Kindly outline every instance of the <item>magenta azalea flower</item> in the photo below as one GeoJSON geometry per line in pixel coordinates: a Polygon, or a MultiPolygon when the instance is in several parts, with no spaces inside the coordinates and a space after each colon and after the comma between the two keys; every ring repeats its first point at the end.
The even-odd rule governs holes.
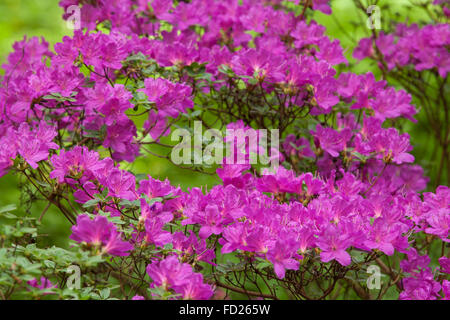
{"type": "Polygon", "coordinates": [[[449,274],[450,274],[450,258],[448,258],[444,256],[439,259],[439,263],[441,267],[441,272],[443,272],[449,274]]]}
{"type": "Polygon", "coordinates": [[[173,290],[175,293],[180,294],[183,299],[209,299],[213,295],[213,291],[211,287],[203,282],[203,276],[198,273],[194,273],[191,266],[186,263],[180,263],[176,256],[170,256],[159,262],[154,262],[148,265],[146,269],[148,275],[153,280],[152,287],[156,286],[165,288],[167,290],[173,290]]]}
{"type": "Polygon", "coordinates": [[[292,238],[287,235],[283,235],[275,244],[273,248],[270,248],[267,254],[267,259],[273,263],[274,271],[278,278],[283,279],[285,276],[286,269],[291,270],[298,270],[299,266],[299,261],[294,258],[298,258],[298,255],[296,255],[297,242],[292,238]]]}
{"type": "Polygon", "coordinates": [[[51,289],[59,287],[55,284],[54,284],[48,279],[42,276],[39,281],[35,278],[27,282],[28,285],[34,288],[35,288],[39,289],[43,291],[42,295],[47,295],[52,294],[52,293],[45,289],[51,289]]]}
{"type": "Polygon", "coordinates": [[[136,187],[136,181],[134,175],[126,171],[118,169],[113,169],[110,173],[107,179],[106,184],[109,190],[109,196],[130,200],[131,201],[136,200],[137,196],[135,189],[136,187]]]}
{"type": "Polygon", "coordinates": [[[344,129],[340,132],[335,130],[331,128],[324,128],[319,123],[316,127],[316,132],[311,132],[320,147],[334,157],[338,157],[340,152],[344,150],[348,141],[350,140],[351,136],[351,131],[348,129],[344,129]]]}
{"type": "Polygon", "coordinates": [[[98,153],[94,151],[89,151],[87,147],[76,146],[70,151],[61,150],[59,155],[53,155],[51,158],[51,162],[53,166],[54,170],[50,172],[50,177],[58,179],[58,183],[69,182],[79,179],[82,181],[86,181],[87,179],[91,179],[95,177],[94,171],[101,168],[102,166],[100,162],[98,153]]]}
{"type": "Polygon", "coordinates": [[[193,107],[193,103],[191,99],[191,88],[183,84],[178,83],[174,83],[168,80],[161,78],[154,79],[148,77],[145,81],[145,88],[137,90],[146,94],[150,102],[155,104],[159,114],[163,116],[168,116],[176,118],[180,112],[183,113],[188,109],[193,107]]]}
{"type": "Polygon", "coordinates": [[[321,236],[316,242],[317,242],[318,247],[322,250],[320,254],[321,260],[324,262],[328,262],[332,260],[338,261],[341,265],[346,266],[351,263],[351,257],[349,253],[345,251],[351,244],[351,240],[349,239],[349,235],[344,232],[336,227],[332,225],[328,225],[324,230],[321,236]]]}
{"type": "Polygon", "coordinates": [[[437,282],[433,280],[433,276],[431,272],[423,270],[419,273],[414,275],[414,276],[403,279],[402,283],[403,285],[404,291],[401,292],[399,298],[401,300],[435,300],[440,297],[438,293],[441,289],[441,285],[437,282]]]}
{"type": "Polygon", "coordinates": [[[74,240],[81,243],[86,243],[100,249],[102,253],[118,256],[125,256],[129,255],[129,251],[133,250],[133,246],[128,242],[121,239],[121,235],[117,230],[116,226],[105,217],[97,215],[93,220],[86,215],[79,215],[77,218],[77,223],[72,228],[72,232],[70,239],[74,240]]]}

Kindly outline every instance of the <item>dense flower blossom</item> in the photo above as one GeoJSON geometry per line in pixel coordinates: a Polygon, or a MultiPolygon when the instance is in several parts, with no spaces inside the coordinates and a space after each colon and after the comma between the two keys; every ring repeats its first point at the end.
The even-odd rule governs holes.
{"type": "Polygon", "coordinates": [[[446,209],[443,209],[427,218],[427,222],[429,223],[430,227],[425,230],[426,233],[433,234],[439,236],[442,240],[446,242],[450,242],[449,236],[450,222],[450,210],[446,209]]]}
{"type": "Polygon", "coordinates": [[[245,76],[254,77],[260,80],[267,80],[275,82],[280,81],[283,77],[282,69],[284,62],[281,57],[277,57],[268,52],[260,52],[255,49],[248,49],[241,52],[233,57],[231,62],[233,70],[239,75],[245,76]]]}
{"type": "Polygon", "coordinates": [[[193,107],[193,103],[190,99],[190,88],[185,85],[171,82],[165,79],[160,78],[156,79],[149,78],[145,80],[145,88],[139,90],[146,94],[150,102],[154,103],[158,111],[162,116],[170,116],[176,118],[180,112],[186,112],[187,109],[193,107]]]}
{"type": "Polygon", "coordinates": [[[257,183],[257,187],[260,191],[274,193],[274,194],[288,192],[292,193],[297,191],[300,183],[299,179],[296,179],[294,172],[281,167],[275,172],[273,173],[266,172],[262,177],[258,179],[257,183]]]}
{"type": "Polygon", "coordinates": [[[351,134],[350,130],[346,129],[340,132],[337,131],[330,128],[324,128],[319,124],[316,128],[316,132],[312,132],[313,135],[318,142],[318,144],[324,151],[328,152],[331,156],[336,157],[338,156],[340,152],[344,150],[346,146],[346,143],[350,140],[351,134]]]}
{"type": "Polygon", "coordinates": [[[136,200],[135,181],[135,176],[132,174],[126,171],[118,169],[113,169],[109,174],[107,180],[107,184],[109,188],[109,195],[113,197],[126,199],[129,200],[136,200]]]}
{"type": "Polygon", "coordinates": [[[430,272],[422,271],[413,277],[405,278],[403,282],[404,291],[400,294],[399,299],[402,300],[434,300],[439,297],[438,293],[441,289],[439,282],[433,280],[433,276],[430,272]]]}
{"type": "Polygon", "coordinates": [[[50,175],[51,178],[56,178],[59,183],[68,182],[79,179],[83,180],[95,178],[95,170],[101,168],[101,164],[99,161],[99,157],[98,153],[89,150],[85,147],[76,146],[72,150],[66,151],[62,149],[59,155],[54,154],[51,158],[51,162],[54,168],[50,175]]]}
{"type": "Polygon", "coordinates": [[[147,273],[153,281],[153,286],[161,286],[167,289],[172,289],[176,293],[181,295],[183,299],[199,299],[197,300],[209,299],[213,293],[212,288],[207,284],[203,283],[203,278],[201,274],[193,272],[192,267],[188,264],[184,263],[180,263],[176,256],[171,256],[159,262],[153,262],[146,267],[147,273]]]}
{"type": "Polygon", "coordinates": [[[285,270],[297,270],[299,267],[299,261],[295,259],[296,257],[295,250],[297,246],[296,240],[288,236],[285,238],[281,238],[275,243],[274,247],[269,250],[267,256],[268,256],[268,260],[272,262],[274,267],[274,271],[278,278],[283,279],[285,276],[285,270]]]}
{"type": "Polygon", "coordinates": [[[317,242],[318,246],[322,251],[320,255],[323,262],[328,262],[334,259],[338,261],[341,264],[345,266],[349,265],[351,262],[351,256],[345,250],[349,247],[351,243],[349,238],[349,234],[341,233],[339,229],[331,225],[326,227],[321,238],[317,242]]]}
{"type": "MultiPolygon", "coordinates": [[[[410,93],[387,86],[387,81],[377,81],[374,74],[337,73],[335,66],[347,62],[339,41],[329,39],[322,25],[295,15],[280,0],[194,0],[190,2],[164,0],[140,1],[94,1],[62,0],[60,6],[82,5],[82,31],[78,30],[55,45],[53,54],[45,41],[34,38],[17,42],[3,68],[8,76],[0,78],[0,176],[12,171],[24,173],[32,182],[52,190],[49,199],[56,201],[67,191],[69,205],[75,204],[90,214],[78,214],[70,238],[95,255],[106,254],[122,257],[144,256],[153,296],[161,289],[175,299],[209,299],[214,295],[213,277],[198,273],[206,266],[225,272],[220,258],[238,258],[243,263],[262,263],[261,273],[274,280],[290,281],[290,276],[314,263],[347,272],[357,270],[361,253],[370,257],[407,255],[401,262],[400,299],[449,299],[449,282],[440,276],[449,273],[449,260],[444,254],[439,259],[439,273],[431,270],[431,258],[415,245],[424,235],[428,241],[449,242],[450,212],[450,190],[445,185],[421,195],[428,182],[421,167],[415,164],[409,135],[389,124],[402,118],[414,121],[416,112],[410,93]],[[200,118],[209,124],[214,114],[220,118],[211,125],[248,134],[254,124],[268,129],[268,121],[281,132],[281,150],[270,149],[270,158],[279,160],[280,166],[259,171],[250,161],[250,154],[264,155],[265,149],[246,140],[238,142],[215,170],[218,178],[213,187],[182,189],[165,180],[133,173],[133,161],[154,144],[169,150],[172,146],[161,141],[174,129],[200,118]],[[110,29],[107,34],[96,30],[99,23],[110,29]],[[110,221],[105,213],[123,224],[110,221]]],[[[389,69],[412,64],[417,71],[436,68],[443,78],[448,72],[449,31],[447,24],[421,28],[413,26],[400,26],[394,36],[380,32],[378,39],[363,39],[353,55],[359,59],[382,53],[389,69]]],[[[306,1],[311,8],[330,15],[329,0],[306,1]]],[[[43,290],[55,287],[43,277],[40,284],[34,279],[29,285],[43,290]]],[[[154,176],[157,168],[150,167],[148,172],[154,176]]],[[[225,137],[224,142],[231,145],[233,138],[225,137]]],[[[143,300],[144,296],[136,295],[132,300],[143,300]]],[[[233,272],[242,266],[230,266],[233,272]]]]}
{"type": "Polygon", "coordinates": [[[164,225],[171,220],[170,216],[169,221],[165,221],[164,218],[156,217],[150,218],[145,220],[145,228],[146,232],[145,237],[146,242],[154,244],[157,246],[163,247],[166,244],[172,242],[172,234],[169,232],[162,229],[164,225]]]}
{"type": "Polygon", "coordinates": [[[411,249],[407,254],[409,259],[402,261],[400,266],[403,270],[411,275],[410,277],[403,279],[403,286],[404,290],[400,295],[399,299],[406,300],[434,300],[440,297],[438,293],[441,289],[441,284],[433,279],[433,275],[430,268],[428,267],[430,260],[428,256],[421,256],[415,249],[411,249]]]}
{"type": "Polygon", "coordinates": [[[442,290],[444,294],[444,300],[450,300],[450,281],[446,280],[443,280],[442,285],[442,290]]]}
{"type": "Polygon", "coordinates": [[[377,249],[383,252],[387,255],[392,255],[394,252],[394,247],[392,243],[398,237],[401,232],[400,226],[395,225],[393,226],[383,219],[377,219],[374,223],[373,228],[370,235],[369,234],[369,239],[364,242],[364,245],[371,249],[377,249]]]}
{"type": "Polygon", "coordinates": [[[240,189],[251,186],[253,182],[253,175],[248,172],[243,174],[244,171],[248,170],[252,167],[247,164],[231,164],[223,163],[222,168],[218,168],[216,171],[217,175],[222,179],[224,186],[231,184],[240,189]]]}
{"type": "Polygon", "coordinates": [[[214,259],[215,255],[213,250],[207,248],[207,242],[203,239],[199,239],[194,233],[190,233],[189,237],[185,235],[181,232],[177,232],[173,234],[172,242],[175,249],[181,252],[180,256],[184,258],[188,257],[190,258],[195,255],[195,261],[204,261],[211,264],[215,264],[210,260],[214,259]]]}
{"type": "MultiPolygon", "coordinates": [[[[403,25],[398,25],[396,33],[387,35],[381,32],[380,37],[376,40],[376,44],[383,55],[390,70],[397,66],[405,66],[410,64],[414,65],[417,71],[421,71],[427,69],[437,68],[441,77],[445,78],[449,70],[449,63],[450,55],[445,48],[450,42],[450,29],[448,24],[444,24],[428,25],[422,28],[415,24],[409,26],[403,25]]],[[[355,58],[362,59],[373,55],[373,39],[362,39],[359,46],[354,54],[355,58]]]]}
{"type": "Polygon", "coordinates": [[[441,266],[441,271],[445,273],[450,274],[450,258],[442,257],[439,260],[439,262],[441,266]]]}
{"type": "Polygon", "coordinates": [[[375,118],[366,118],[361,132],[355,138],[355,143],[356,149],[360,154],[368,155],[371,153],[376,153],[376,157],[386,163],[393,162],[399,164],[406,163],[410,163],[414,161],[414,157],[408,153],[411,149],[409,142],[409,136],[407,133],[400,135],[396,129],[392,128],[385,129],[381,128],[381,121],[375,118]]]}
{"type": "Polygon", "coordinates": [[[0,173],[10,167],[14,158],[19,155],[35,170],[38,166],[38,162],[48,159],[49,151],[52,149],[57,149],[59,148],[57,144],[52,141],[57,134],[55,129],[47,125],[43,120],[37,124],[37,128],[30,127],[27,123],[22,123],[17,130],[11,127],[7,129],[4,135],[0,140],[2,146],[0,156],[0,173]],[[6,148],[7,144],[10,147],[6,148]]]}
{"type": "Polygon", "coordinates": [[[150,199],[160,197],[165,197],[170,195],[176,192],[176,188],[173,187],[167,179],[164,181],[160,181],[149,176],[148,175],[148,180],[140,180],[140,186],[138,190],[138,194],[144,194],[150,199]]]}
{"type": "Polygon", "coordinates": [[[102,216],[97,216],[92,220],[86,215],[80,215],[77,219],[77,223],[72,228],[72,233],[70,237],[74,241],[86,243],[95,247],[99,247],[102,252],[118,256],[124,256],[129,255],[129,251],[133,249],[133,246],[128,242],[122,240],[120,232],[118,232],[116,227],[113,223],[108,221],[106,217],[102,216]]]}

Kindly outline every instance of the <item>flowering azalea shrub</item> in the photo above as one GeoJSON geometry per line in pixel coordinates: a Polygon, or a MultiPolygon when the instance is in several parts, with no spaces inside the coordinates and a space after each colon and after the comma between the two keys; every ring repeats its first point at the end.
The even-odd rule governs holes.
{"type": "MultiPolygon", "coordinates": [[[[411,93],[414,101],[424,110],[418,118],[420,129],[426,133],[426,137],[436,142],[432,145],[421,146],[423,157],[427,159],[430,164],[426,169],[435,181],[434,185],[441,183],[450,184],[450,148],[448,136],[450,131],[449,122],[448,86],[447,75],[450,69],[450,54],[448,50],[450,43],[450,31],[448,25],[450,14],[450,2],[443,0],[425,1],[420,7],[422,16],[427,17],[434,23],[425,25],[418,23],[409,25],[402,23],[386,25],[379,33],[373,32],[371,37],[361,39],[352,56],[359,60],[366,59],[375,62],[384,79],[402,86],[411,93]]],[[[400,103],[391,97],[386,103],[400,103]]]]}
{"type": "MultiPolygon", "coordinates": [[[[348,64],[339,41],[329,39],[323,27],[307,17],[312,10],[332,13],[327,1],[316,0],[297,3],[273,0],[216,0],[90,1],[64,0],[59,3],[66,10],[73,5],[81,6],[81,28],[50,49],[44,39],[32,38],[17,42],[5,65],[0,90],[0,176],[12,171],[24,179],[23,190],[31,189],[48,204],[38,218],[16,215],[13,205],[0,209],[3,218],[10,221],[0,226],[0,297],[83,299],[214,299],[233,298],[296,299],[355,298],[446,299],[450,296],[448,248],[450,220],[450,189],[442,184],[432,192],[422,193],[428,182],[420,165],[415,164],[409,135],[389,124],[402,119],[414,122],[417,111],[408,92],[398,90],[373,75],[336,71],[348,64]],[[147,155],[159,156],[185,169],[220,177],[221,183],[209,188],[198,186],[186,190],[153,177],[151,164],[145,177],[134,173],[130,164],[147,155]],[[70,248],[36,246],[39,224],[51,205],[71,223],[70,248]],[[181,129],[198,139],[191,125],[198,121],[216,132],[240,131],[245,136],[236,145],[234,137],[202,138],[193,150],[175,145],[172,134],[181,129]],[[253,129],[278,130],[263,147],[252,143],[253,129]],[[373,289],[367,270],[374,265],[382,271],[380,287],[373,289]],[[264,153],[275,167],[270,169],[252,159],[264,153]],[[217,147],[210,153],[212,143],[223,141],[231,153],[217,147]],[[177,163],[173,154],[182,152],[184,163],[177,163]],[[78,285],[72,281],[72,271],[78,270],[78,285]]],[[[445,63],[423,67],[439,69],[439,77],[446,77],[445,63]]],[[[445,55],[445,40],[432,42],[445,55]]],[[[448,35],[448,26],[439,26],[440,33],[448,35]]]]}

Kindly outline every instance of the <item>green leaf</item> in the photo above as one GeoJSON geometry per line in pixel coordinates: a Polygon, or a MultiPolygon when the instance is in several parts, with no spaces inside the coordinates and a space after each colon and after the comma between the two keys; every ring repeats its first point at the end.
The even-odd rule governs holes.
{"type": "Polygon", "coordinates": [[[96,199],[92,199],[83,204],[83,207],[86,208],[90,208],[96,206],[100,201],[101,203],[101,200],[97,198],[96,199]]]}
{"type": "Polygon", "coordinates": [[[268,261],[263,261],[259,262],[256,266],[256,268],[259,270],[261,270],[268,267],[272,267],[272,263],[268,261]]]}
{"type": "Polygon", "coordinates": [[[235,75],[234,71],[228,66],[223,64],[219,66],[218,71],[227,75],[231,77],[234,77],[235,75]]]}
{"type": "Polygon", "coordinates": [[[11,205],[4,206],[0,208],[0,213],[8,212],[16,210],[17,208],[15,204],[9,204],[11,205]]]}
{"type": "Polygon", "coordinates": [[[110,295],[111,291],[109,288],[105,288],[100,291],[100,298],[104,300],[108,299],[110,295]]]}
{"type": "Polygon", "coordinates": [[[17,219],[19,218],[15,215],[11,213],[7,212],[5,213],[3,213],[2,216],[8,219],[17,219]]]}
{"type": "Polygon", "coordinates": [[[56,264],[55,262],[48,260],[44,260],[44,265],[49,268],[51,269],[55,268],[56,264]]]}
{"type": "Polygon", "coordinates": [[[76,100],[76,99],[69,97],[64,97],[59,93],[52,93],[48,95],[45,95],[43,98],[43,99],[48,100],[55,100],[59,102],[66,102],[64,101],[75,102],[76,100]]]}
{"type": "Polygon", "coordinates": [[[147,202],[149,206],[151,206],[157,202],[161,202],[165,199],[164,198],[160,197],[151,198],[151,199],[146,195],[144,194],[143,196],[147,202]]]}
{"type": "Polygon", "coordinates": [[[118,204],[126,208],[139,208],[140,206],[140,201],[138,200],[131,201],[124,199],[118,204]]]}
{"type": "Polygon", "coordinates": [[[141,52],[136,53],[138,54],[131,55],[128,57],[127,57],[125,61],[128,62],[147,62],[147,57],[141,52]]]}

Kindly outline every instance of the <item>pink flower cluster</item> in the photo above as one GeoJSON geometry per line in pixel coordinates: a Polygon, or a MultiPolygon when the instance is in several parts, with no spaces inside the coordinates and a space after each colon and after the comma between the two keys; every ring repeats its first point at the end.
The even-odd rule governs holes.
{"type": "Polygon", "coordinates": [[[47,125],[44,121],[40,121],[35,126],[31,126],[24,122],[16,129],[12,127],[3,128],[2,136],[0,138],[0,176],[6,173],[13,164],[13,159],[19,156],[31,167],[34,169],[38,168],[38,162],[48,159],[50,149],[59,149],[59,147],[53,140],[57,134],[56,130],[51,126],[47,125]]]}
{"type": "MultiPolygon", "coordinates": [[[[75,31],[73,37],[66,37],[50,51],[45,41],[34,38],[16,43],[6,65],[0,88],[0,176],[11,170],[48,172],[48,180],[58,190],[65,190],[92,215],[78,214],[70,238],[94,254],[128,257],[138,250],[149,248],[157,252],[146,263],[152,289],[160,288],[186,299],[210,299],[214,294],[212,277],[199,273],[201,263],[216,267],[218,255],[231,254],[269,263],[277,279],[285,279],[306,261],[350,267],[357,262],[356,254],[407,255],[401,266],[404,273],[402,299],[434,299],[449,295],[448,281],[432,273],[428,256],[421,256],[413,245],[418,237],[425,235],[447,244],[450,224],[450,188],[441,185],[434,193],[418,194],[427,187],[421,166],[415,165],[408,134],[386,125],[386,119],[406,118],[413,121],[416,110],[409,94],[376,80],[373,74],[336,73],[335,65],[346,63],[339,41],[327,38],[323,27],[313,21],[308,23],[287,9],[277,0],[195,0],[174,5],[171,0],[135,1],[94,1],[62,0],[62,8],[82,4],[82,25],[86,31],[75,31]],[[193,188],[187,192],[150,176],[142,180],[120,165],[121,161],[134,162],[146,144],[155,143],[170,132],[171,124],[192,110],[204,111],[215,106],[204,105],[203,100],[227,106],[221,113],[234,115],[229,97],[240,106],[246,103],[277,105],[270,115],[284,113],[285,119],[310,117],[302,130],[291,127],[282,134],[282,154],[275,155],[286,165],[259,176],[254,173],[247,156],[243,165],[226,162],[215,171],[223,183],[208,190],[193,188]],[[110,221],[104,214],[124,219],[129,225],[123,226],[110,221]],[[111,30],[108,34],[94,31],[102,23],[111,30]],[[204,68],[205,72],[198,78],[194,70],[204,68]],[[143,108],[141,115],[132,112],[143,108]],[[132,117],[147,114],[145,119],[132,117]]],[[[418,30],[415,26],[400,28],[395,36],[381,34],[376,43],[389,66],[415,64],[417,70],[437,68],[443,77],[448,72],[448,26],[439,25],[418,30]]],[[[247,119],[234,119],[223,124],[226,128],[249,130],[251,122],[259,117],[244,113],[247,119]]],[[[373,42],[365,39],[355,54],[360,58],[373,55],[373,42]]],[[[329,1],[313,0],[312,9],[330,13],[329,1]]],[[[444,256],[439,259],[442,272],[448,273],[448,259],[444,256]]],[[[244,149],[260,154],[260,148],[246,145],[244,149]]]]}
{"type": "MultiPolygon", "coordinates": [[[[439,237],[443,242],[448,242],[450,201],[450,188],[442,186],[434,193],[425,193],[423,202],[414,190],[403,183],[403,189],[387,193],[382,191],[392,190],[390,178],[377,181],[378,187],[371,188],[370,183],[361,181],[351,173],[333,171],[328,179],[314,177],[310,172],[298,176],[293,172],[280,167],[276,174],[259,177],[250,176],[252,183],[242,183],[239,179],[249,179],[242,167],[236,168],[228,164],[224,169],[236,171],[235,178],[224,185],[215,186],[205,194],[197,187],[186,193],[163,182],[151,178],[141,181],[137,190],[133,182],[119,192],[115,191],[111,196],[140,200],[141,206],[140,224],[146,230],[143,234],[137,229],[131,240],[137,248],[143,244],[163,247],[171,242],[178,253],[159,262],[154,262],[146,269],[156,286],[165,286],[186,297],[206,298],[211,296],[211,289],[201,284],[201,276],[193,274],[190,265],[180,263],[179,259],[188,258],[211,263],[215,256],[215,252],[207,247],[206,240],[217,238],[222,247],[221,253],[246,252],[271,262],[278,277],[283,279],[287,270],[297,270],[302,259],[319,259],[325,263],[334,260],[346,267],[352,263],[351,252],[356,251],[369,252],[376,250],[390,256],[396,251],[407,254],[410,261],[416,250],[410,246],[413,235],[422,232],[439,237]],[[198,226],[198,236],[193,233],[188,236],[181,232],[167,232],[166,224],[180,221],[182,225],[198,226]],[[148,199],[163,198],[170,195],[177,196],[162,203],[148,204],[148,199]]],[[[78,219],[71,238],[77,241],[101,247],[104,253],[123,255],[134,248],[131,244],[122,240],[113,224],[104,217],[98,215],[93,221],[83,214],[78,219]]],[[[405,292],[401,297],[405,298],[420,286],[434,285],[419,298],[434,298],[440,289],[440,284],[434,280],[432,274],[423,272],[405,279],[405,292]]],[[[90,171],[85,171],[90,181],[72,186],[78,190],[74,193],[82,203],[87,184],[99,185],[90,171]]],[[[117,190],[115,179],[103,179],[104,186],[110,190],[117,190]]],[[[109,163],[106,158],[91,166],[101,168],[100,162],[109,163]]],[[[92,158],[91,153],[87,152],[79,157],[92,158]]],[[[102,191],[91,188],[91,194],[102,191]]],[[[117,169],[122,177],[126,173],[117,169]]],[[[403,266],[406,273],[411,271],[403,266]]],[[[84,197],[86,203],[90,198],[84,197]]],[[[128,180],[123,179],[121,185],[128,180]]]]}
{"type": "Polygon", "coordinates": [[[380,32],[379,36],[375,41],[371,38],[365,38],[360,41],[359,45],[354,52],[354,58],[361,59],[368,57],[373,57],[375,53],[374,44],[379,49],[388,68],[390,70],[396,67],[401,67],[409,65],[413,65],[416,71],[435,69],[439,72],[441,77],[445,78],[450,69],[450,54],[447,48],[450,43],[450,26],[447,24],[428,25],[422,28],[415,24],[409,26],[401,24],[399,24],[394,34],[387,34],[380,32]]]}
{"type": "Polygon", "coordinates": [[[153,281],[152,286],[161,286],[166,289],[173,290],[175,294],[180,294],[182,299],[206,300],[211,298],[213,294],[213,291],[210,285],[203,283],[203,276],[199,273],[193,272],[191,265],[184,263],[180,263],[176,256],[170,256],[161,261],[156,261],[148,265],[146,269],[148,275],[153,281]]]}
{"type": "MultiPolygon", "coordinates": [[[[64,37],[63,41],[55,45],[55,54],[48,50],[48,44],[35,38],[18,42],[4,67],[6,73],[0,93],[2,123],[0,131],[5,132],[25,121],[36,119],[51,121],[53,126],[80,136],[82,142],[88,140],[111,151],[113,160],[132,162],[140,153],[140,142],[147,135],[156,140],[170,132],[170,119],[193,108],[193,89],[187,82],[191,80],[184,75],[180,79],[148,78],[136,90],[115,81],[127,74],[131,79],[137,70],[130,71],[123,60],[139,52],[164,67],[184,68],[194,63],[206,64],[206,69],[211,75],[217,89],[224,80],[221,66],[227,66],[246,82],[255,76],[267,92],[278,91],[287,107],[299,106],[311,108],[310,115],[330,114],[341,102],[347,103],[357,97],[352,109],[364,109],[381,120],[403,116],[411,118],[416,112],[407,93],[386,86],[385,82],[376,82],[372,75],[343,74],[337,79],[333,65],[345,62],[338,40],[331,41],[324,33],[324,29],[313,21],[309,24],[296,18],[292,12],[283,12],[271,6],[279,3],[246,1],[241,6],[238,1],[230,0],[225,3],[206,0],[182,3],[174,9],[170,1],[155,1],[150,4],[156,18],[173,23],[172,32],[161,31],[161,36],[151,39],[138,37],[145,33],[143,18],[137,13],[147,10],[144,2],[137,7],[130,1],[113,2],[99,1],[95,7],[87,3],[82,6],[83,21],[90,30],[94,21],[109,20],[112,25],[110,34],[75,31],[73,37],[64,37]],[[146,95],[149,109],[148,118],[139,129],[127,113],[136,106],[130,103],[138,92],[146,95]],[[205,29],[200,37],[188,27],[201,26],[205,29]],[[259,34],[253,39],[248,33],[251,29],[259,34]],[[260,21],[261,25],[251,25],[248,21],[260,21]],[[128,21],[133,14],[138,14],[139,18],[128,21]],[[261,20],[254,20],[253,15],[261,16],[261,20]],[[252,40],[257,48],[250,47],[252,40]]],[[[14,156],[9,149],[0,152],[1,171],[8,169],[14,156]]],[[[61,5],[65,8],[79,2],[62,0],[61,5]]],[[[325,6],[325,1],[315,1],[312,6],[325,6]]],[[[157,23],[152,25],[152,35],[158,30],[157,23]]]]}
{"type": "Polygon", "coordinates": [[[79,215],[77,219],[76,225],[72,227],[72,233],[70,238],[78,242],[82,242],[101,250],[103,253],[107,253],[111,255],[122,256],[129,255],[128,251],[132,250],[133,246],[129,243],[121,240],[121,235],[117,230],[114,224],[108,221],[106,217],[102,216],[97,216],[92,220],[86,215],[79,215]]]}
{"type": "MultiPolygon", "coordinates": [[[[433,300],[440,298],[439,291],[443,291],[445,300],[450,299],[450,289],[448,280],[443,280],[442,285],[437,281],[435,281],[432,271],[428,266],[430,263],[430,258],[427,256],[420,256],[415,249],[412,249],[407,253],[408,259],[401,262],[400,266],[404,272],[410,274],[410,277],[403,279],[403,284],[404,290],[400,295],[399,299],[404,300],[433,300]]],[[[449,274],[449,271],[447,267],[450,259],[443,257],[439,259],[441,266],[441,272],[449,274]]]]}

